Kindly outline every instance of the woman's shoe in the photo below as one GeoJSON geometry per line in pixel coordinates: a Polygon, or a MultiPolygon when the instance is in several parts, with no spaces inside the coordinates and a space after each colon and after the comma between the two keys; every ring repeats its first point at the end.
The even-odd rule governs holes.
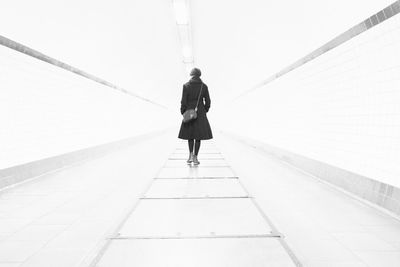
{"type": "Polygon", "coordinates": [[[197,155],[193,155],[193,161],[194,165],[199,165],[200,163],[198,160],[197,155]]]}
{"type": "Polygon", "coordinates": [[[187,161],[188,165],[189,164],[193,162],[193,156],[194,156],[192,152],[191,152],[187,161]]]}

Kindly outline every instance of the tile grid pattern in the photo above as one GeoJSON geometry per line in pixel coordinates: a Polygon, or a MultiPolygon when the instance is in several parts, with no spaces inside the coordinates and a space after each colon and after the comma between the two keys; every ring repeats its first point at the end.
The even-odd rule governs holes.
{"type": "Polygon", "coordinates": [[[7,168],[46,158],[103,144],[108,143],[168,127],[171,115],[165,112],[157,114],[162,109],[133,97],[129,97],[104,85],[92,81],[80,76],[0,45],[0,83],[4,89],[0,97],[0,120],[2,124],[0,131],[0,169],[7,168]]]}
{"type": "MultiPolygon", "coordinates": [[[[302,266],[281,235],[253,198],[249,194],[239,179],[234,175],[233,171],[219,152],[214,150],[214,146],[202,146],[201,162],[200,166],[186,166],[186,155],[183,151],[187,148],[177,148],[168,159],[157,175],[150,183],[127,217],[121,223],[114,236],[110,237],[108,244],[93,262],[91,266],[107,266],[115,263],[115,251],[109,253],[112,247],[116,242],[146,240],[153,240],[157,241],[164,240],[209,240],[226,239],[230,240],[251,239],[273,239],[280,242],[276,244],[284,252],[284,266],[302,266]],[[168,218],[164,221],[158,220],[157,214],[170,207],[171,200],[179,206],[183,203],[187,203],[190,208],[185,211],[197,219],[188,220],[194,224],[198,218],[194,215],[201,209],[206,209],[207,205],[203,206],[204,201],[216,201],[211,206],[221,205],[220,201],[237,201],[236,204],[251,203],[253,216],[261,218],[262,224],[269,226],[260,232],[253,232],[245,233],[244,227],[237,232],[224,232],[225,229],[214,225],[217,231],[211,232],[191,232],[190,228],[171,234],[166,234],[161,230],[158,235],[156,229],[162,223],[168,224],[168,218]],[[141,224],[141,217],[146,217],[146,211],[155,207],[156,211],[150,215],[151,221],[141,224]],[[213,164],[224,162],[223,165],[214,166],[213,164]],[[164,207],[158,210],[157,205],[164,207]],[[174,166],[170,166],[170,162],[174,162],[174,166]],[[192,207],[192,201],[196,201],[192,207]],[[264,231],[269,228],[270,232],[264,231]]],[[[175,216],[184,218],[184,210],[179,210],[175,216]]],[[[228,206],[222,202],[222,210],[230,210],[228,206]]],[[[175,225],[171,225],[175,230],[179,230],[179,226],[175,229],[175,225]]],[[[166,232],[171,231],[171,227],[167,227],[166,232]]],[[[271,256],[271,262],[274,263],[274,256],[271,256]]],[[[211,216],[206,220],[214,221],[211,216]]],[[[169,217],[175,215],[168,212],[169,217]]],[[[233,220],[231,224],[237,224],[233,220]]],[[[204,214],[208,212],[203,210],[204,214]]]]}
{"type": "Polygon", "coordinates": [[[274,221],[285,234],[286,240],[299,258],[304,266],[362,266],[367,267],[400,266],[400,225],[398,220],[343,194],[335,188],[287,164],[276,158],[275,150],[274,154],[261,150],[257,143],[251,142],[239,142],[224,135],[219,137],[218,147],[226,154],[230,162],[242,179],[246,186],[263,209],[274,221]],[[244,165],[243,159],[249,159],[244,165]]]}
{"type": "Polygon", "coordinates": [[[257,149],[274,156],[314,176],[338,187],[357,196],[389,211],[391,215],[400,218],[400,188],[366,177],[348,171],[316,160],[305,157],[301,155],[260,142],[252,139],[239,137],[232,134],[224,133],[226,135],[238,141],[251,146],[257,149]]]}
{"type": "Polygon", "coordinates": [[[30,179],[39,177],[39,176],[48,174],[52,172],[60,170],[63,168],[70,167],[75,164],[79,164],[91,159],[116,151],[119,149],[128,147],[139,142],[159,135],[164,132],[154,132],[133,137],[92,147],[47,158],[38,160],[4,169],[0,169],[0,190],[12,186],[30,179]]]}
{"type": "Polygon", "coordinates": [[[346,42],[365,31],[381,23],[395,15],[397,15],[400,11],[400,1],[395,1],[395,2],[373,15],[341,34],[336,37],[319,48],[302,58],[273,75],[250,90],[254,90],[269,83],[295,69],[311,61],[325,53],[333,49],[346,42]]]}
{"type": "Polygon", "coordinates": [[[400,95],[399,87],[400,53],[398,48],[400,43],[400,15],[396,15],[380,23],[359,35],[281,77],[268,85],[241,98],[234,106],[252,106],[250,110],[232,108],[232,117],[236,118],[233,122],[223,121],[222,129],[259,140],[265,143],[393,186],[400,187],[399,177],[400,169],[398,162],[400,147],[400,111],[399,107],[400,95]]]}

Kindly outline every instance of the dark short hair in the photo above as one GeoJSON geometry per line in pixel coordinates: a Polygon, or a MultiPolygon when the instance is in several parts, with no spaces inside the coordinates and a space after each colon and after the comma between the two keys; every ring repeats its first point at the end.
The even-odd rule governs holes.
{"type": "Polygon", "coordinates": [[[194,76],[199,77],[201,76],[201,72],[200,69],[196,68],[193,68],[190,73],[190,76],[194,76]]]}

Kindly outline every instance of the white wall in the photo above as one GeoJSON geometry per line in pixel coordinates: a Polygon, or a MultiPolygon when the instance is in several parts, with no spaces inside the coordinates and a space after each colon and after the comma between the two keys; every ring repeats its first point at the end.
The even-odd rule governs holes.
{"type": "Polygon", "coordinates": [[[48,157],[149,132],[166,128],[170,123],[175,121],[172,116],[172,111],[160,108],[84,78],[64,70],[17,52],[0,45],[0,169],[48,157]]]}
{"type": "Polygon", "coordinates": [[[0,11],[0,35],[4,36],[99,77],[127,89],[132,90],[147,98],[153,99],[175,109],[177,103],[176,99],[180,97],[182,87],[181,83],[185,80],[181,52],[174,14],[172,1],[164,0],[135,1],[129,0],[55,0],[21,0],[17,1],[2,1],[0,11]]]}
{"type": "Polygon", "coordinates": [[[222,0],[202,0],[200,1],[190,1],[191,8],[194,49],[196,64],[202,71],[204,80],[209,87],[213,103],[212,110],[229,102],[243,91],[254,86],[264,79],[278,71],[354,25],[359,23],[376,12],[391,4],[395,0],[337,0],[333,1],[325,0],[279,1],[253,0],[242,1],[222,0]]]}
{"type": "Polygon", "coordinates": [[[224,129],[261,140],[266,143],[387,183],[400,187],[400,15],[396,15],[325,54],[231,104],[232,120],[221,119],[217,122],[224,129]]]}

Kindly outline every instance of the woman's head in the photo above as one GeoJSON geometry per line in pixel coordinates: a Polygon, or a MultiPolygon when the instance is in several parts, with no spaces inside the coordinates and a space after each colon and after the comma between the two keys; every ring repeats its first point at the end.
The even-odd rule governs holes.
{"type": "Polygon", "coordinates": [[[201,76],[201,72],[200,69],[196,68],[193,68],[190,73],[190,76],[199,77],[201,76]]]}

